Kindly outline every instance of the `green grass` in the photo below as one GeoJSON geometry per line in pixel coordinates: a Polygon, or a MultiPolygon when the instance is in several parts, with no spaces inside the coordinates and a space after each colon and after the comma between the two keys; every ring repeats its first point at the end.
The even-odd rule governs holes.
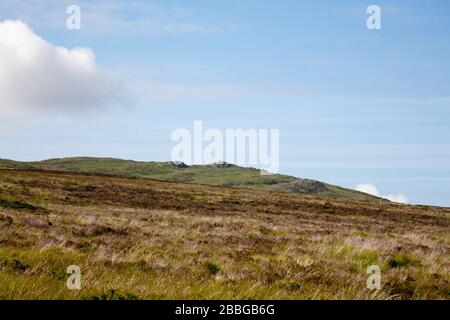
{"type": "Polygon", "coordinates": [[[408,255],[400,253],[397,253],[393,258],[389,260],[389,266],[393,268],[399,268],[404,267],[410,264],[411,263],[411,259],[408,255]]]}
{"type": "Polygon", "coordinates": [[[205,266],[206,266],[206,269],[210,274],[215,275],[219,272],[221,271],[221,270],[220,266],[216,263],[208,261],[205,266]]]}
{"type": "Polygon", "coordinates": [[[37,207],[27,203],[25,203],[18,201],[12,201],[1,199],[0,200],[0,207],[9,208],[20,209],[24,209],[35,210],[39,208],[37,207]]]}
{"type": "Polygon", "coordinates": [[[304,191],[301,187],[292,187],[293,183],[297,182],[301,184],[306,180],[282,174],[266,175],[261,175],[260,170],[252,168],[241,167],[233,165],[229,167],[218,167],[211,165],[195,165],[184,168],[178,168],[166,162],[142,162],[110,158],[73,157],[73,158],[52,159],[36,162],[17,162],[10,160],[0,160],[0,168],[32,168],[48,170],[57,170],[90,173],[98,173],[150,178],[167,181],[220,186],[240,187],[278,191],[283,190],[288,192],[317,194],[328,197],[362,200],[381,201],[387,201],[364,193],[331,185],[316,181],[321,188],[319,192],[304,191]]]}

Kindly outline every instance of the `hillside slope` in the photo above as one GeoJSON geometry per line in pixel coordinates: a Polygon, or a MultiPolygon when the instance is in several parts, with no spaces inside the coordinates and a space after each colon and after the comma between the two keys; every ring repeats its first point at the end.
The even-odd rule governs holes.
{"type": "Polygon", "coordinates": [[[49,171],[0,170],[0,299],[306,299],[450,299],[448,254],[450,247],[450,208],[403,205],[386,202],[335,199],[331,201],[315,196],[252,189],[177,183],[138,178],[49,171]],[[82,273],[81,290],[69,290],[66,286],[68,265],[78,265],[82,273]],[[382,275],[381,290],[368,290],[367,285],[367,267],[379,265],[382,275]]]}
{"type": "Polygon", "coordinates": [[[261,175],[260,170],[253,168],[247,168],[225,163],[208,165],[198,165],[188,166],[181,163],[167,162],[142,162],[110,158],[75,157],[71,158],[52,159],[34,162],[18,162],[10,160],[0,160],[0,168],[25,169],[35,168],[36,169],[109,174],[139,177],[149,178],[175,182],[253,188],[323,196],[349,199],[387,201],[358,191],[347,189],[314,180],[298,178],[282,174],[268,175],[261,175]]]}

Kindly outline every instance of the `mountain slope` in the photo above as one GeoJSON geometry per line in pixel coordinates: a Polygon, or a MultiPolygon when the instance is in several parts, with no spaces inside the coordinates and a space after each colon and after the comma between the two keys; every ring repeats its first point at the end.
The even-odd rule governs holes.
{"type": "Polygon", "coordinates": [[[386,200],[360,192],[331,185],[315,180],[303,179],[281,174],[267,175],[261,175],[260,170],[253,168],[247,168],[225,163],[206,165],[198,165],[188,166],[182,163],[168,162],[142,162],[110,158],[75,157],[71,158],[52,159],[34,162],[18,162],[10,160],[0,160],[0,168],[21,169],[35,169],[109,174],[148,178],[176,182],[223,186],[243,187],[297,193],[349,199],[386,201],[386,200]]]}

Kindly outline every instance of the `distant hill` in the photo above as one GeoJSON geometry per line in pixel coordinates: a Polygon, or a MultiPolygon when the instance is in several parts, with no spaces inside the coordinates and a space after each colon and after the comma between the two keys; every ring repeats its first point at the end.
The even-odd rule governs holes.
{"type": "Polygon", "coordinates": [[[362,200],[389,201],[364,193],[339,187],[315,180],[303,179],[281,174],[269,175],[261,175],[259,169],[242,167],[223,162],[209,165],[198,165],[188,166],[183,163],[175,162],[143,162],[110,158],[74,157],[70,158],[52,159],[34,162],[21,162],[10,160],[0,159],[0,169],[34,169],[108,174],[141,177],[176,182],[210,185],[252,188],[331,197],[346,199],[362,200]]]}

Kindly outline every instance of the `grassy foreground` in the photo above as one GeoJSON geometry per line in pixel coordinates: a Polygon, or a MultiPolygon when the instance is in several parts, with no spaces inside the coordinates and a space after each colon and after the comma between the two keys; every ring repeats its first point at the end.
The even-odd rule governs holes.
{"type": "Polygon", "coordinates": [[[0,170],[0,299],[450,299],[449,264],[450,235],[449,228],[450,209],[434,207],[398,205],[386,202],[349,200],[260,190],[163,182],[146,179],[67,173],[6,170],[0,170]],[[81,290],[70,291],[66,286],[68,265],[78,265],[82,272],[81,290]],[[367,269],[371,264],[381,267],[381,289],[377,291],[366,289],[367,269]]]}

